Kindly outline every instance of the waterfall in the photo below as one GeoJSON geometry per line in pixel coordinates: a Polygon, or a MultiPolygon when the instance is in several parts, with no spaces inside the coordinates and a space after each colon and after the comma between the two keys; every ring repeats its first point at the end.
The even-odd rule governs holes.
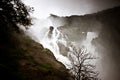
{"type": "Polygon", "coordinates": [[[85,49],[90,53],[93,55],[94,55],[98,56],[96,50],[94,49],[96,49],[94,45],[92,43],[93,40],[97,38],[98,38],[98,34],[94,32],[87,32],[87,34],[86,39],[82,42],[81,47],[85,49]]]}
{"type": "MultiPolygon", "coordinates": [[[[55,25],[53,24],[48,20],[36,20],[34,25],[32,25],[34,26],[30,28],[27,33],[31,36],[30,33],[33,35],[34,36],[32,36],[34,40],[37,39],[37,42],[41,43],[44,47],[45,48],[46,48],[50,49],[53,53],[56,59],[64,64],[68,69],[71,68],[72,64],[71,66],[71,62],[68,57],[69,55],[68,53],[72,50],[71,47],[71,45],[79,46],[80,48],[87,49],[87,51],[89,51],[91,53],[95,53],[95,46],[92,45],[92,41],[96,38],[98,37],[97,33],[93,32],[83,32],[80,34],[85,33],[87,33],[85,40],[82,41],[84,42],[79,43],[75,41],[70,41],[67,35],[63,33],[59,26],[62,24],[60,22],[58,27],[56,23],[55,25]],[[38,22],[39,21],[41,22],[38,22]]],[[[74,32],[73,34],[75,34],[74,32]]]]}
{"type": "Polygon", "coordinates": [[[66,67],[66,68],[70,68],[71,64],[70,60],[66,57],[68,56],[64,56],[60,53],[60,49],[59,44],[61,44],[65,46],[66,48],[67,46],[67,42],[65,37],[66,36],[62,34],[57,28],[57,27],[50,26],[49,30],[46,32],[44,37],[41,41],[41,45],[42,43],[44,47],[50,49],[53,53],[57,60],[63,63],[66,67]]]}
{"type": "Polygon", "coordinates": [[[81,45],[75,45],[78,43],[74,42],[68,42],[67,37],[66,35],[62,33],[55,27],[50,26],[50,29],[46,32],[45,36],[42,40],[41,42],[45,48],[47,48],[51,50],[58,61],[62,62],[66,67],[66,68],[70,68],[71,67],[71,63],[68,57],[68,55],[69,51],[73,50],[71,49],[71,45],[81,46],[79,47],[82,48],[85,50],[88,50],[86,51],[93,54],[91,55],[96,55],[95,46],[92,45],[92,40],[98,37],[98,35],[94,32],[87,32],[87,34],[86,38],[82,43],[81,45]],[[66,56],[64,56],[62,55],[60,50],[63,46],[69,49],[69,50],[65,52],[66,56]],[[61,48],[59,45],[59,44],[63,45],[61,48]]]}

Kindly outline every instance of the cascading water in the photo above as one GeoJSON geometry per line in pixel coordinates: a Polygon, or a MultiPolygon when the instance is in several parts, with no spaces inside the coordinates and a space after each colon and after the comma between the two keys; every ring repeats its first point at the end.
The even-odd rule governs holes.
{"type": "MultiPolygon", "coordinates": [[[[69,40],[68,36],[63,33],[62,32],[59,28],[61,28],[58,26],[60,26],[60,22],[59,25],[56,25],[52,24],[49,20],[45,20],[40,22],[36,22],[39,20],[37,20],[31,29],[28,30],[28,33],[35,33],[32,35],[37,36],[35,37],[39,40],[36,40],[40,43],[46,48],[50,49],[53,53],[57,60],[63,63],[68,69],[71,68],[72,64],[71,66],[71,61],[69,60],[68,55],[69,51],[73,49],[69,49],[71,48],[71,45],[77,44],[79,45],[75,45],[80,47],[84,49],[85,49],[89,52],[91,53],[95,53],[95,48],[92,44],[92,40],[98,37],[98,35],[94,32],[85,32],[87,33],[86,38],[82,43],[79,43],[74,41],[74,42],[69,40]],[[46,23],[43,23],[44,22],[46,23]]],[[[34,37],[33,39],[35,39],[34,37]]]]}
{"type": "Polygon", "coordinates": [[[54,54],[54,55],[58,61],[62,62],[66,67],[67,68],[69,68],[71,64],[69,60],[66,56],[64,56],[61,54],[59,49],[60,49],[58,45],[58,43],[60,43],[64,45],[65,47],[66,45],[66,40],[64,39],[64,35],[55,27],[50,26],[50,28],[46,33],[44,37],[41,41],[41,42],[45,48],[47,48],[51,50],[54,54]]]}
{"type": "Polygon", "coordinates": [[[98,56],[97,52],[95,51],[95,47],[96,46],[92,45],[92,41],[99,36],[98,35],[98,34],[94,32],[87,32],[87,34],[86,39],[82,42],[81,47],[83,47],[83,49],[85,49],[90,53],[95,56],[98,56]]]}

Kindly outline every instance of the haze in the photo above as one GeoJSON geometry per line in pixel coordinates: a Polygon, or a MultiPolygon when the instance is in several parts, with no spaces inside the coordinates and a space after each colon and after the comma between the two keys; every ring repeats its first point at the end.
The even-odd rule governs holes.
{"type": "Polygon", "coordinates": [[[93,13],[109,8],[119,5],[120,0],[119,2],[119,0],[23,0],[24,3],[28,5],[34,7],[35,10],[33,14],[31,14],[35,17],[40,18],[45,18],[49,16],[50,14],[54,14],[60,16],[64,16],[79,15],[83,15],[93,13]]]}

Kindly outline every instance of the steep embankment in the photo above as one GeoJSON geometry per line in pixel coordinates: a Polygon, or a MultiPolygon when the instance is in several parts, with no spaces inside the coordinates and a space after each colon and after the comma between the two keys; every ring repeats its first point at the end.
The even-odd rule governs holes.
{"type": "MultiPolygon", "coordinates": [[[[7,80],[68,80],[68,73],[66,69],[63,64],[57,61],[51,51],[47,49],[43,48],[44,47],[40,44],[32,40],[27,36],[23,33],[14,29],[10,26],[17,26],[9,22],[5,22],[5,21],[0,19],[0,33],[1,31],[0,38],[1,36],[0,41],[0,79],[7,80]]],[[[2,19],[3,17],[0,16],[2,19]]]]}

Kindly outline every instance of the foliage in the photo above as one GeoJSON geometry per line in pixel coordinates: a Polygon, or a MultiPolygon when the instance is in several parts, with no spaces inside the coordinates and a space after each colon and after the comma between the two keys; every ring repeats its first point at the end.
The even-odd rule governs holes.
{"type": "Polygon", "coordinates": [[[0,79],[9,80],[64,80],[62,79],[67,80],[69,79],[67,77],[69,76],[66,69],[65,69],[63,65],[62,65],[57,61],[56,60],[52,54],[48,49],[44,49],[42,45],[32,40],[23,34],[24,33],[20,31],[18,27],[21,25],[25,27],[26,28],[28,28],[29,25],[31,25],[31,19],[29,13],[30,12],[32,8],[26,6],[20,1],[22,0],[0,0],[0,33],[1,31],[0,38],[0,75],[1,73],[0,79]],[[58,69],[61,67],[63,67],[63,69],[58,69]],[[18,32],[19,30],[19,34],[18,32]],[[57,65],[59,66],[56,66],[57,65]],[[5,76],[7,77],[4,77],[5,76]]]}
{"type": "Polygon", "coordinates": [[[97,59],[95,57],[90,54],[92,53],[90,53],[85,50],[79,49],[73,46],[72,45],[72,50],[69,55],[70,61],[71,59],[72,67],[70,70],[71,71],[73,75],[73,79],[76,80],[99,80],[97,76],[98,76],[98,73],[94,71],[95,67],[96,66],[91,63],[94,59],[97,59]]]}
{"type": "Polygon", "coordinates": [[[9,23],[7,22],[11,22],[13,24],[17,24],[15,25],[19,24],[25,26],[31,25],[31,19],[29,13],[31,10],[32,12],[32,8],[29,7],[24,4],[23,4],[21,0],[0,0],[0,16],[3,21],[9,23]]]}

